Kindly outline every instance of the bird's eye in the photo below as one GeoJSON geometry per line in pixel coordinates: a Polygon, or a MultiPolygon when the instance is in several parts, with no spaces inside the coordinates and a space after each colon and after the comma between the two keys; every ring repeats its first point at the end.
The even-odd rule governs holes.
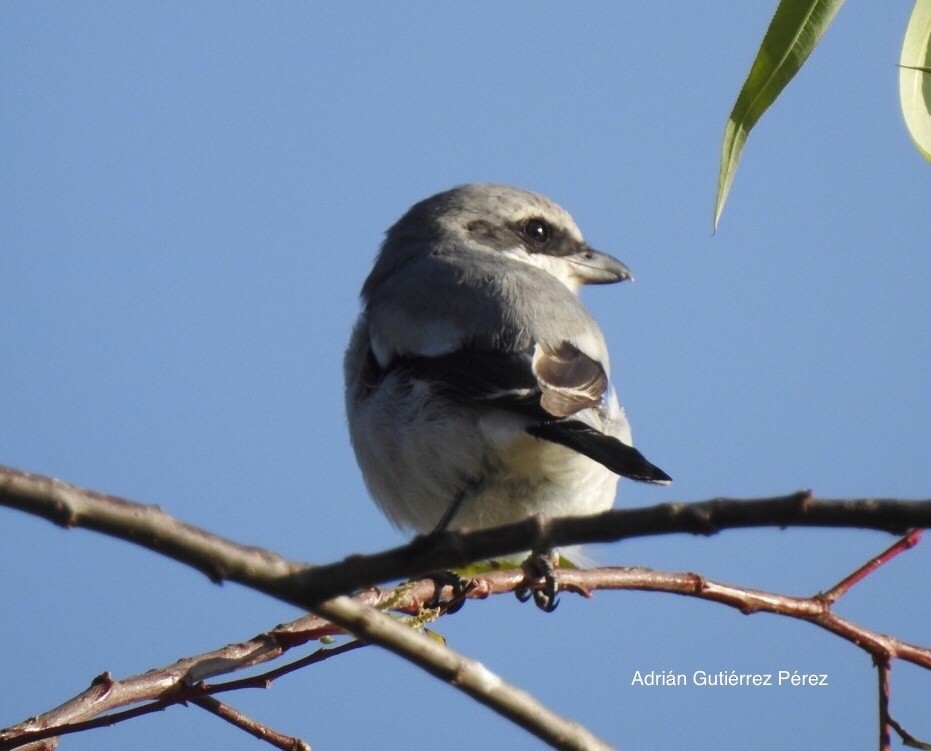
{"type": "Polygon", "coordinates": [[[551,229],[548,223],[540,219],[535,218],[527,221],[524,226],[524,234],[533,242],[539,244],[545,243],[551,237],[551,229]]]}

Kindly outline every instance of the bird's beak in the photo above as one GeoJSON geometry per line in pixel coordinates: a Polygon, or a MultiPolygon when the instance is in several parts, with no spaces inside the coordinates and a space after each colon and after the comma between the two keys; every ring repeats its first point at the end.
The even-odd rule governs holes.
{"type": "Polygon", "coordinates": [[[578,253],[567,257],[571,263],[576,277],[581,284],[609,284],[634,279],[627,266],[612,256],[594,249],[586,245],[578,253]]]}

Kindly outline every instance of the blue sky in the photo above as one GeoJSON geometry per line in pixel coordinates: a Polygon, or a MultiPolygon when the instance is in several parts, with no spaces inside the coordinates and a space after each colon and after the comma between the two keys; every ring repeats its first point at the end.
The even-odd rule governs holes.
{"type": "MultiPolygon", "coordinates": [[[[607,333],[616,383],[642,451],[676,478],[670,489],[621,484],[617,505],[775,495],[810,486],[820,497],[930,497],[929,166],[912,147],[899,114],[896,64],[911,2],[849,3],[801,73],[751,136],[718,232],[710,233],[717,163],[724,124],[776,3],[277,3],[5,2],[0,7],[0,308],[0,462],[149,503],[229,537],[314,563],[393,546],[403,540],[368,499],[349,446],[342,403],[341,355],[358,308],[357,294],[385,229],[415,200],[464,181],[503,181],[540,191],[567,206],[592,244],[623,259],[637,283],[585,290],[586,302],[607,333]]],[[[875,748],[876,680],[868,656],[812,626],[659,594],[601,593],[591,602],[567,596],[550,617],[506,597],[470,605],[438,626],[450,643],[619,747],[875,748]],[[647,689],[630,686],[634,670],[828,673],[831,686],[817,689],[647,689]]],[[[53,707],[106,669],[121,677],[250,636],[299,613],[234,585],[216,587],[192,570],[122,543],[0,509],[2,726],[53,707]]],[[[230,699],[234,705],[318,748],[538,748],[534,739],[393,656],[365,649],[230,699]]],[[[689,570],[730,583],[802,595],[827,588],[892,541],[880,533],[758,530],[634,541],[591,549],[599,563],[689,570]]],[[[838,611],[861,623],[925,645],[931,643],[927,543],[872,576],[838,604],[838,611]]],[[[110,729],[69,737],[63,749],[262,746],[195,708],[178,708],[110,729]]],[[[927,740],[926,701],[931,675],[896,664],[892,713],[927,740]]]]}

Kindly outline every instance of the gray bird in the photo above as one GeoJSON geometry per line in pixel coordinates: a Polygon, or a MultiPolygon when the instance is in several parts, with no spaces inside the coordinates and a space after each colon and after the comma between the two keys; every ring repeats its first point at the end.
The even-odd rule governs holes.
{"type": "Polygon", "coordinates": [[[588,245],[570,215],[561,207],[536,193],[503,185],[481,184],[459,186],[415,204],[389,231],[361,294],[364,308],[353,331],[344,364],[348,420],[352,443],[369,491],[394,524],[423,533],[440,528],[482,528],[520,520],[538,513],[554,516],[594,514],[612,507],[619,475],[645,482],[667,484],[671,478],[632,447],[630,427],[611,385],[609,359],[602,332],[576,295],[582,284],[611,284],[632,278],[627,266],[588,245]]]}

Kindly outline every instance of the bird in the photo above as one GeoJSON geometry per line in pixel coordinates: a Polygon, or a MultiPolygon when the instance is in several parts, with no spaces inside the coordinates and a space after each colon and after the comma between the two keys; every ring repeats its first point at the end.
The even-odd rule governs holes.
{"type": "Polygon", "coordinates": [[[529,190],[498,184],[464,184],[417,202],[388,230],[361,292],[362,308],[344,357],[345,399],[351,443],[368,490],[387,517],[400,528],[424,534],[439,530],[481,529],[536,516],[590,515],[612,507],[619,476],[647,483],[668,484],[672,478],[633,447],[629,423],[611,383],[609,357],[603,332],[577,295],[583,285],[611,284],[632,279],[630,269],[617,259],[590,246],[568,212],[550,199],[529,190]]]}

